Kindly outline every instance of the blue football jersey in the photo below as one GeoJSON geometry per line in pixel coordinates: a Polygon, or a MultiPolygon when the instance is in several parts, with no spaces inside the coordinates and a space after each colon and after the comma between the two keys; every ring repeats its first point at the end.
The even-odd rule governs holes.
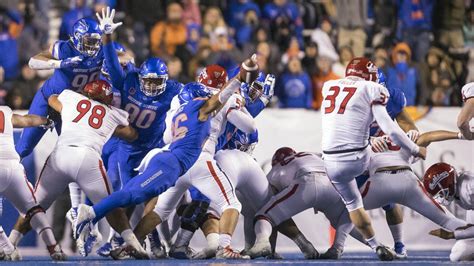
{"type": "Polygon", "coordinates": [[[132,150],[147,150],[163,146],[164,144],[162,139],[166,126],[165,122],[166,114],[170,107],[173,97],[178,94],[182,86],[181,83],[171,80],[166,81],[166,90],[161,94],[155,97],[147,97],[140,89],[140,83],[137,71],[134,70],[127,74],[124,82],[124,86],[121,92],[121,108],[129,113],[130,124],[138,131],[139,137],[134,143],[123,142],[125,146],[132,150]]]}
{"type": "MultiPolygon", "coordinates": [[[[53,75],[46,81],[42,87],[43,94],[46,98],[54,94],[59,94],[66,89],[77,91],[83,88],[86,84],[99,78],[101,68],[104,57],[103,51],[101,48],[95,57],[84,57],[77,67],[69,68],[55,69],[53,75]]],[[[55,59],[61,60],[82,55],[73,45],[70,41],[57,41],[54,45],[52,54],[55,59]]]]}
{"type": "MultiPolygon", "coordinates": [[[[394,88],[387,88],[390,94],[390,96],[387,104],[386,107],[388,113],[391,118],[394,119],[403,111],[403,109],[406,105],[406,99],[404,93],[400,89],[394,88]]],[[[382,134],[382,133],[379,127],[375,121],[371,126],[370,129],[370,136],[378,136],[382,134]]]]}
{"type": "Polygon", "coordinates": [[[178,109],[172,120],[172,129],[173,139],[169,148],[173,154],[177,157],[180,162],[184,174],[193,165],[201,153],[203,144],[207,139],[210,133],[210,118],[204,122],[199,120],[199,110],[206,100],[200,100],[196,99],[184,104],[178,109]]]}

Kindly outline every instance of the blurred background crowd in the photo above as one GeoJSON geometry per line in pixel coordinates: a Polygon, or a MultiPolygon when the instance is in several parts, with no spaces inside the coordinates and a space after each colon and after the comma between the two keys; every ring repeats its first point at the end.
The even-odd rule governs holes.
{"type": "Polygon", "coordinates": [[[125,23],[117,30],[116,38],[135,58],[137,65],[150,56],[158,56],[166,61],[169,69],[169,77],[184,83],[191,81],[202,67],[211,64],[218,64],[228,69],[235,67],[240,61],[256,51],[261,69],[278,77],[272,106],[282,108],[302,108],[319,110],[321,103],[321,89],[324,82],[344,76],[345,67],[352,57],[367,55],[386,73],[388,86],[398,87],[405,92],[408,106],[461,106],[460,88],[466,83],[474,81],[474,1],[468,0],[183,0],[179,1],[145,0],[1,0],[0,5],[0,105],[5,103],[15,109],[27,109],[35,92],[49,75],[51,71],[33,71],[27,64],[30,57],[48,48],[57,39],[67,40],[72,26],[77,19],[84,17],[95,17],[95,12],[105,6],[111,6],[118,11],[117,20],[125,23]]]}

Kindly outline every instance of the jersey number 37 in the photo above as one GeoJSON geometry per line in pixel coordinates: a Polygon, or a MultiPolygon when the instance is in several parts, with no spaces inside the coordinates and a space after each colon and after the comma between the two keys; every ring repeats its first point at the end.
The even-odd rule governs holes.
{"type": "MultiPolygon", "coordinates": [[[[332,87],[328,89],[333,93],[331,94],[326,96],[325,101],[329,101],[329,106],[324,109],[325,114],[329,114],[333,112],[336,108],[336,100],[339,95],[341,91],[341,88],[337,86],[332,86],[332,87]]],[[[344,114],[346,107],[348,103],[355,93],[357,88],[353,87],[346,87],[342,89],[342,91],[345,95],[342,101],[339,106],[337,113],[338,114],[344,114]]]]}

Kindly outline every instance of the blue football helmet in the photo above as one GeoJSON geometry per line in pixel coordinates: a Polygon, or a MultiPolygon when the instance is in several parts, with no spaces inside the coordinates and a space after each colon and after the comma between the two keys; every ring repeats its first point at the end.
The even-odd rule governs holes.
{"type": "Polygon", "coordinates": [[[251,101],[249,102],[253,102],[260,97],[263,93],[266,76],[263,72],[260,71],[258,76],[256,80],[249,85],[250,84],[247,84],[243,83],[241,88],[242,92],[243,95],[245,99],[251,101]]]}
{"type": "Polygon", "coordinates": [[[386,87],[386,79],[385,75],[381,69],[379,68],[377,71],[377,83],[378,83],[383,86],[386,87]]]}
{"type": "MultiPolygon", "coordinates": [[[[106,60],[104,59],[102,64],[101,71],[102,75],[108,80],[110,81],[110,75],[106,64],[106,60]]],[[[119,52],[124,52],[126,51],[125,47],[121,44],[117,42],[113,42],[113,46],[116,51],[119,52]]]]}
{"type": "Polygon", "coordinates": [[[178,98],[181,105],[190,101],[196,98],[206,98],[212,96],[212,92],[205,86],[202,84],[198,82],[193,82],[186,84],[181,90],[178,95],[178,98]]]}
{"type": "Polygon", "coordinates": [[[102,31],[100,30],[98,22],[92,19],[88,18],[82,18],[77,21],[73,26],[72,36],[69,37],[74,46],[79,52],[85,56],[95,56],[99,51],[101,47],[102,41],[102,31]]]}
{"type": "Polygon", "coordinates": [[[166,83],[168,79],[168,70],[166,64],[160,58],[153,57],[146,60],[141,66],[139,70],[140,86],[141,91],[147,96],[154,97],[159,95],[165,91],[166,83]]]}
{"type": "Polygon", "coordinates": [[[253,132],[255,133],[247,134],[239,130],[231,137],[233,138],[229,141],[228,146],[231,149],[237,149],[244,152],[252,153],[258,141],[258,131],[253,132]]]}

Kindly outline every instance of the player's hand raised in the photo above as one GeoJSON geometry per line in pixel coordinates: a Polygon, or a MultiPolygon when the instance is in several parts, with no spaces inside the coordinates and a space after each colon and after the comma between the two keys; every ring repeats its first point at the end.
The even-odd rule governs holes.
{"type": "Polygon", "coordinates": [[[83,57],[81,56],[76,56],[74,57],[67,58],[65,59],[60,61],[60,68],[72,68],[78,66],[81,61],[82,63],[83,57]]]}
{"type": "Polygon", "coordinates": [[[106,34],[112,34],[115,30],[118,27],[124,23],[120,22],[115,23],[114,24],[113,19],[115,15],[115,9],[110,10],[110,6],[105,9],[103,8],[101,13],[103,14],[96,13],[96,15],[99,21],[99,26],[102,31],[106,34]]]}
{"type": "Polygon", "coordinates": [[[264,84],[263,91],[263,95],[269,100],[271,99],[274,94],[275,80],[276,80],[274,75],[272,74],[267,74],[264,84]]]}

